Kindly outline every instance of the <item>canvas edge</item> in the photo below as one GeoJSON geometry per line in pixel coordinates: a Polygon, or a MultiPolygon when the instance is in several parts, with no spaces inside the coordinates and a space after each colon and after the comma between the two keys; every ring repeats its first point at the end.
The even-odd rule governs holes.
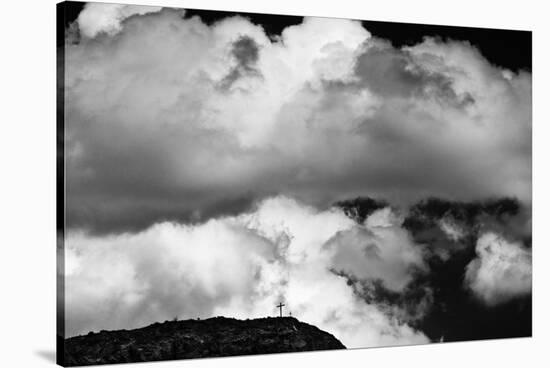
{"type": "Polygon", "coordinates": [[[65,262],[64,246],[65,232],[65,149],[64,145],[65,123],[65,36],[66,2],[56,3],[56,295],[56,363],[65,367],[65,282],[64,278],[65,262]]]}

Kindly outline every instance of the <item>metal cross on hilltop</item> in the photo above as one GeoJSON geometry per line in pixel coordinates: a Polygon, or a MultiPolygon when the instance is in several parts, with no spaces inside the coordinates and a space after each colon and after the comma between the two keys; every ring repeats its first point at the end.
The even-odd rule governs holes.
{"type": "Polygon", "coordinates": [[[280,304],[276,306],[276,307],[280,309],[280,317],[282,317],[282,307],[286,305],[282,303],[280,303],[280,304]]]}

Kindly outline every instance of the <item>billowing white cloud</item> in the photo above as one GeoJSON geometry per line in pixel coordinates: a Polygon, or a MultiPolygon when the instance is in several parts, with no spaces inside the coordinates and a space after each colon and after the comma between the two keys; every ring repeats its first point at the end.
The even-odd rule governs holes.
{"type": "MultiPolygon", "coordinates": [[[[353,246],[376,240],[382,258],[369,261],[369,254],[355,254],[355,258],[366,257],[365,266],[374,268],[367,274],[361,276],[395,280],[386,273],[383,263],[394,271],[407,262],[396,247],[407,248],[403,244],[395,246],[388,242],[390,227],[381,232],[369,230],[362,241],[357,229],[362,227],[336,209],[320,211],[285,197],[274,197],[261,202],[254,211],[237,216],[213,219],[201,224],[191,225],[163,222],[135,234],[91,236],[80,232],[69,233],[66,242],[66,326],[68,335],[84,333],[90,330],[130,328],[177,316],[181,319],[222,315],[240,318],[257,318],[276,314],[275,305],[282,299],[295,317],[333,333],[348,347],[377,346],[428,342],[428,338],[402,321],[401,311],[371,302],[367,303],[354,292],[347,279],[332,271],[337,266],[347,267],[347,259],[339,257],[346,249],[336,249],[339,235],[351,232],[358,241],[353,246]]],[[[398,279],[398,287],[406,280],[398,279]]],[[[402,236],[399,232],[394,238],[402,236]]]]}
{"type": "Polygon", "coordinates": [[[159,12],[118,20],[142,11],[114,9],[100,3],[83,11],[94,20],[88,29],[84,20],[78,19],[80,30],[91,35],[101,29],[106,31],[105,37],[85,38],[66,47],[67,220],[70,228],[85,227],[99,232],[143,229],[162,219],[204,219],[218,214],[238,213],[256,200],[281,192],[322,208],[337,200],[364,194],[387,199],[394,203],[411,201],[430,195],[466,200],[508,194],[529,203],[531,196],[531,74],[507,72],[489,64],[477,50],[467,43],[430,40],[401,50],[371,36],[358,21],[307,17],[302,24],[288,27],[273,41],[262,28],[241,17],[228,18],[208,26],[197,17],[183,19],[179,11],[164,9],[159,12]]]}
{"type": "Polygon", "coordinates": [[[466,268],[465,283],[480,300],[491,306],[508,301],[514,298],[529,295],[532,287],[532,258],[531,251],[519,243],[509,241],[494,233],[485,233],[478,240],[476,247],[477,258],[472,261],[466,268]]]}
{"type": "Polygon", "coordinates": [[[160,11],[162,7],[103,3],[87,3],[84,8],[80,13],[77,20],[80,31],[85,36],[91,38],[102,32],[106,33],[110,35],[114,35],[122,29],[122,22],[127,18],[134,15],[141,15],[160,11]]]}

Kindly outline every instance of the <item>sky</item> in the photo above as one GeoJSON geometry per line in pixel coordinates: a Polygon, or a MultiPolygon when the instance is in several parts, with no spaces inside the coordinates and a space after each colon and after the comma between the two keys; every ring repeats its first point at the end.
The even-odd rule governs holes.
{"type": "Polygon", "coordinates": [[[348,347],[386,346],[500,337],[531,336],[531,113],[531,36],[529,32],[396,24],[341,19],[228,13],[100,3],[69,6],[64,23],[64,147],[66,198],[64,257],[66,336],[104,329],[133,328],[168,319],[206,318],[221,315],[245,319],[277,315],[276,304],[283,300],[293,316],[334,334],[348,347]]]}

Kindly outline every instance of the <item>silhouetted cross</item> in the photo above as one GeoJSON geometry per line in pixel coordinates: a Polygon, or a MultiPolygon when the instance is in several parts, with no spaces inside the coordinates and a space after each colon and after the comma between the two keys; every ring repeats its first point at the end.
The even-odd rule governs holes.
{"type": "Polygon", "coordinates": [[[282,303],[280,303],[280,304],[276,306],[276,307],[280,309],[280,317],[282,317],[282,307],[286,305],[282,303]]]}

